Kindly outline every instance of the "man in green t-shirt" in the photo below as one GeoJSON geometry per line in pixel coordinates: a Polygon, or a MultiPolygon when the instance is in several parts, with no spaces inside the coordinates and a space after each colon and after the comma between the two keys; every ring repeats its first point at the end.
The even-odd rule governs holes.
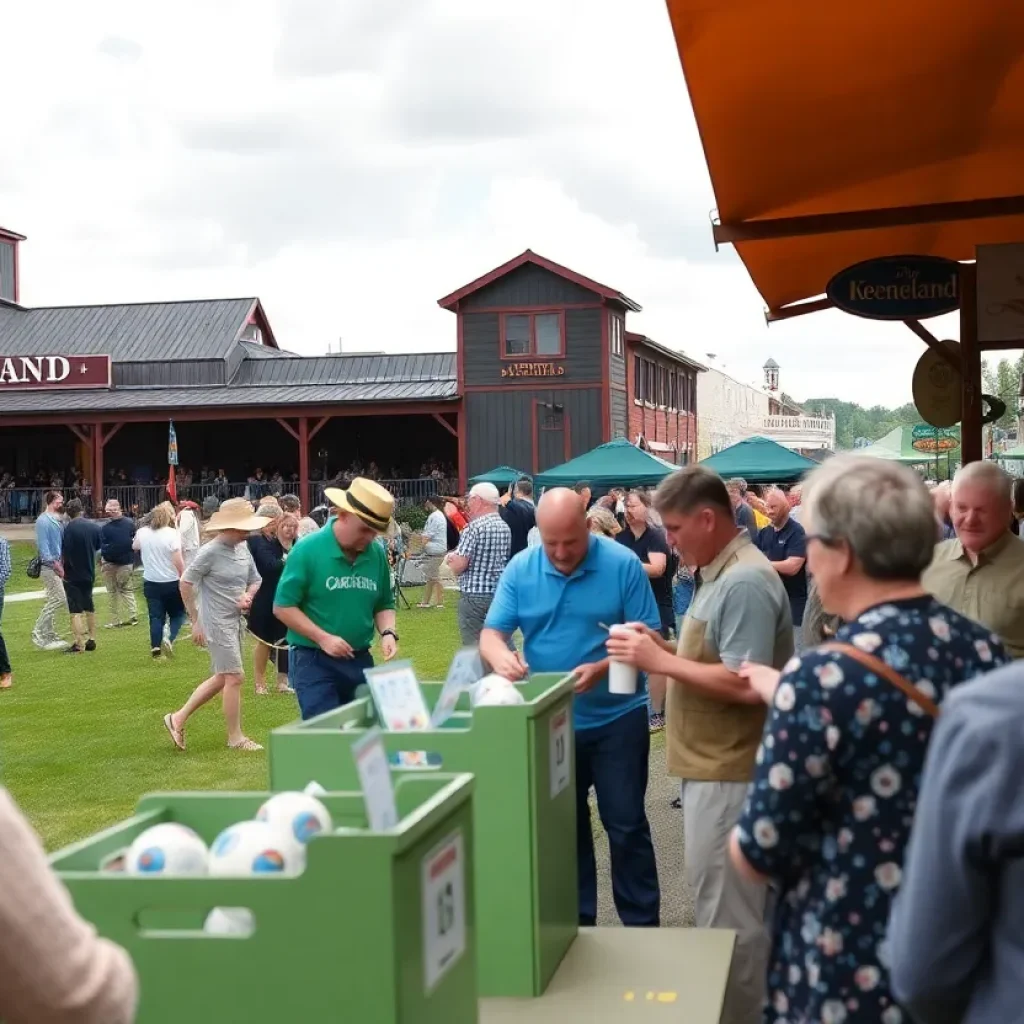
{"type": "Polygon", "coordinates": [[[290,647],[289,677],[297,695],[303,720],[311,718],[353,701],[357,686],[364,682],[364,670],[374,665],[370,650],[376,629],[380,634],[384,660],[391,660],[397,652],[398,637],[395,627],[395,606],[386,549],[373,541],[386,530],[395,504],[391,494],[374,481],[356,477],[346,490],[327,488],[323,493],[332,506],[333,518],[321,529],[292,547],[274,597],[274,614],[287,628],[290,647]]]}

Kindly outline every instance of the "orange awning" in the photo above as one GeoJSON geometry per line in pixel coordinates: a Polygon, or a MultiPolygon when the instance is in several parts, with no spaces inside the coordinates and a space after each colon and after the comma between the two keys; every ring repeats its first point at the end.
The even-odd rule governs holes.
{"type": "Polygon", "coordinates": [[[822,294],[832,274],[861,260],[883,255],[926,254],[973,260],[975,244],[1024,240],[1024,3],[1020,0],[871,0],[839,5],[816,0],[668,0],[669,12],[718,204],[718,241],[732,241],[770,309],[822,294]],[[814,229],[833,222],[765,221],[881,210],[874,229],[824,233],[814,229]],[[937,204],[962,204],[986,199],[1003,201],[984,206],[919,209],[937,204]],[[983,219],[957,219],[980,212],[1000,215],[983,219]]]}

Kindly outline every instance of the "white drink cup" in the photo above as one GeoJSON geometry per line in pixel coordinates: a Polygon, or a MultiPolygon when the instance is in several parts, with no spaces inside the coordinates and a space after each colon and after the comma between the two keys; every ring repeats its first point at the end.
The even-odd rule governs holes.
{"type": "MultiPolygon", "coordinates": [[[[638,681],[638,672],[637,667],[611,659],[609,666],[609,692],[613,694],[627,695],[636,693],[638,681]]],[[[612,625],[609,629],[609,635],[619,635],[632,632],[626,625],[612,625]]]]}

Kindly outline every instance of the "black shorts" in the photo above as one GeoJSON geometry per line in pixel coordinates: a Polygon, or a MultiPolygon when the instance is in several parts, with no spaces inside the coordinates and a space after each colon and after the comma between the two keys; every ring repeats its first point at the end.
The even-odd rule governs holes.
{"type": "Polygon", "coordinates": [[[666,641],[670,641],[673,637],[675,626],[675,619],[673,609],[669,606],[663,606],[659,605],[659,615],[661,619],[661,625],[660,634],[666,641]]]}
{"type": "Polygon", "coordinates": [[[75,582],[64,580],[64,587],[68,606],[69,614],[94,613],[93,588],[93,582],[75,582]]]}

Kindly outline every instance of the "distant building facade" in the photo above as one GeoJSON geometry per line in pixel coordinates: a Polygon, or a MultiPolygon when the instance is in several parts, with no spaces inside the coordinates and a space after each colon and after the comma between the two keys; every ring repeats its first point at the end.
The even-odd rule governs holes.
{"type": "Polygon", "coordinates": [[[697,377],[698,425],[698,458],[703,459],[752,436],[766,437],[792,450],[808,454],[818,451],[833,451],[835,447],[835,419],[831,416],[808,414],[785,395],[780,389],[780,366],[770,358],[763,368],[764,380],[761,387],[746,383],[729,374],[713,355],[707,357],[707,371],[697,377]]]}

